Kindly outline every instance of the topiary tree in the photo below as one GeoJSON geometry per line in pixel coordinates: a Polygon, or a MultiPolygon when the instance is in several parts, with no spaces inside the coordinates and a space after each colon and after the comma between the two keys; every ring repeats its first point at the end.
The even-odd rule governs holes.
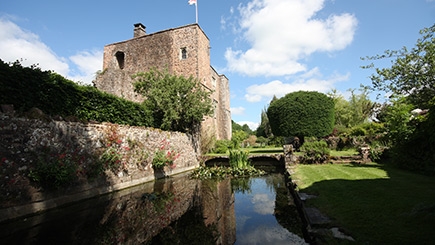
{"type": "Polygon", "coordinates": [[[334,104],[333,100],[324,94],[318,92],[300,91],[287,94],[282,98],[272,101],[267,111],[267,114],[272,131],[274,135],[283,136],[295,136],[302,137],[307,136],[320,137],[328,135],[332,132],[334,124],[334,104]]]}

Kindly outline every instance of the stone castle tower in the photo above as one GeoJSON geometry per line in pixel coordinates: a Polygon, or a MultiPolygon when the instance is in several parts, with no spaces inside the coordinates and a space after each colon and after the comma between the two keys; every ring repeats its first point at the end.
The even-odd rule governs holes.
{"type": "Polygon", "coordinates": [[[142,102],[143,98],[138,94],[134,92],[131,75],[141,72],[145,72],[152,68],[155,68],[160,70],[167,69],[171,74],[180,75],[187,77],[192,76],[198,79],[206,89],[213,91],[212,96],[215,110],[213,116],[205,118],[202,126],[209,132],[215,132],[216,139],[231,139],[231,123],[229,81],[225,75],[218,74],[210,64],[210,43],[208,38],[197,23],[149,34],[146,33],[144,24],[139,23],[134,25],[134,37],[128,40],[107,45],[104,47],[103,70],[97,77],[94,84],[98,89],[135,102],[142,102]]]}

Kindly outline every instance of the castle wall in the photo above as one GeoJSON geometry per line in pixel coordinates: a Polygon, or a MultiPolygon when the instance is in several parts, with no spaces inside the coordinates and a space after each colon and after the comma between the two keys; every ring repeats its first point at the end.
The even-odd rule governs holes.
{"type": "Polygon", "coordinates": [[[103,70],[97,77],[94,84],[98,89],[135,102],[142,102],[144,98],[140,95],[134,92],[133,81],[131,76],[139,72],[145,72],[153,68],[160,70],[167,69],[169,73],[189,77],[191,76],[197,78],[203,84],[204,88],[212,92],[212,97],[216,109],[214,116],[205,119],[202,126],[209,128],[216,132],[216,139],[231,139],[231,119],[229,103],[229,90],[228,79],[224,76],[217,74],[210,64],[210,55],[209,51],[210,47],[209,39],[197,24],[192,24],[151,34],[147,34],[143,31],[140,35],[135,32],[135,37],[129,40],[107,45],[104,49],[103,70]]]}

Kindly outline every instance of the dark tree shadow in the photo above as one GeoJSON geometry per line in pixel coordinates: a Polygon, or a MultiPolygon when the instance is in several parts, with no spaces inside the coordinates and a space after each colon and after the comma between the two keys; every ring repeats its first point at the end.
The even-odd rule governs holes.
{"type": "Polygon", "coordinates": [[[359,164],[343,165],[344,168],[354,168],[363,173],[372,169],[383,170],[387,174],[371,179],[351,180],[335,179],[320,181],[300,191],[305,193],[317,195],[317,198],[306,200],[306,206],[316,206],[321,202],[322,212],[328,216],[333,222],[328,227],[341,227],[349,235],[353,236],[359,243],[382,244],[433,244],[433,227],[435,227],[435,191],[433,178],[393,168],[387,165],[359,164]],[[342,227],[347,223],[349,227],[342,227]]]}

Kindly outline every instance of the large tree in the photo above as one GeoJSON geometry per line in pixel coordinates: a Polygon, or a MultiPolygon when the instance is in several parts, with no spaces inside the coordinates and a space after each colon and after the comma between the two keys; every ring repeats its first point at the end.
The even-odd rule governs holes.
{"type": "Polygon", "coordinates": [[[348,100],[347,100],[340,94],[335,90],[333,90],[327,95],[333,99],[335,106],[335,125],[350,128],[369,121],[370,118],[374,112],[374,108],[376,104],[369,99],[369,90],[366,88],[360,89],[360,93],[356,93],[354,89],[349,90],[351,94],[348,100]]]}
{"type": "Polygon", "coordinates": [[[261,121],[259,126],[257,127],[256,132],[256,136],[258,137],[262,137],[269,138],[273,137],[273,135],[272,130],[270,126],[269,121],[267,114],[267,108],[264,108],[261,113],[261,121]]]}
{"type": "Polygon", "coordinates": [[[144,104],[153,111],[155,126],[165,130],[186,132],[194,128],[203,120],[204,116],[211,115],[213,110],[210,95],[211,92],[202,87],[199,81],[192,76],[188,78],[171,74],[167,71],[161,71],[152,69],[147,72],[137,74],[133,76],[135,80],[134,85],[135,91],[143,95],[145,99],[144,104]]]}
{"type": "MultiPolygon", "coordinates": [[[[384,54],[363,58],[371,61],[391,59],[391,67],[383,68],[375,68],[376,73],[371,76],[372,84],[372,89],[382,91],[398,95],[406,96],[412,104],[423,109],[429,107],[428,103],[435,95],[435,39],[434,35],[435,29],[435,25],[422,29],[419,33],[423,36],[418,39],[415,47],[410,50],[405,47],[399,50],[386,50],[384,54]]],[[[374,68],[376,64],[372,63],[362,68],[374,68]]]]}
{"type": "Polygon", "coordinates": [[[268,119],[274,135],[287,137],[288,136],[307,136],[320,137],[328,135],[332,132],[334,124],[334,104],[333,100],[324,94],[317,92],[301,91],[290,93],[281,98],[271,102],[267,112],[268,119]]]}
{"type": "MultiPolygon", "coordinates": [[[[418,39],[415,47],[409,50],[405,47],[399,50],[394,51],[386,50],[384,54],[366,58],[370,60],[391,59],[391,67],[381,68],[375,68],[376,73],[371,76],[372,82],[372,89],[386,92],[390,94],[390,101],[384,106],[384,110],[377,116],[383,120],[387,131],[387,137],[390,141],[390,150],[391,162],[405,168],[421,171],[435,175],[435,148],[433,144],[435,137],[434,123],[435,99],[435,25],[420,31],[422,37],[418,39]],[[417,108],[430,110],[421,110],[425,113],[416,113],[411,116],[412,109],[414,113],[417,108]]],[[[375,64],[370,64],[364,68],[374,68],[375,64]]]]}

